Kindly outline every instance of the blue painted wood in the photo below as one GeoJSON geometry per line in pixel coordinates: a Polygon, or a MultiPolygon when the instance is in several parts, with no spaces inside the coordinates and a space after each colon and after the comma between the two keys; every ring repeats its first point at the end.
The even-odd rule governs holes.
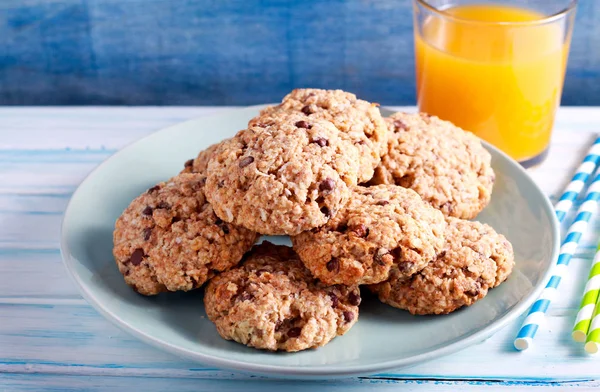
{"type": "MultiPolygon", "coordinates": [[[[355,92],[363,98],[387,104],[413,104],[415,99],[411,1],[405,0],[346,0],[318,1],[284,0],[245,1],[191,0],[4,0],[0,8],[0,104],[122,104],[126,105],[239,104],[244,105],[276,101],[294,87],[340,88],[355,92]]],[[[600,105],[600,1],[580,0],[563,100],[566,105],[600,105]]]]}
{"type": "Polygon", "coordinates": [[[154,377],[150,378],[128,377],[100,377],[70,376],[46,374],[9,374],[0,374],[0,387],[5,387],[7,391],[63,392],[88,391],[134,391],[155,392],[171,390],[195,392],[212,392],[216,390],[226,392],[258,390],[257,388],[274,391],[303,392],[309,389],[326,392],[345,392],[372,390],[391,392],[401,391],[405,392],[426,391],[481,391],[483,387],[487,391],[505,391],[507,386],[516,389],[538,390],[545,387],[563,390],[593,390],[600,387],[600,383],[594,381],[557,383],[480,381],[389,380],[368,378],[363,378],[355,382],[345,380],[334,383],[326,381],[292,383],[280,380],[267,380],[249,377],[239,380],[182,379],[154,377]]]}
{"type": "MultiPolygon", "coordinates": [[[[0,108],[0,258],[0,391],[165,391],[302,391],[309,388],[331,392],[380,390],[387,391],[430,392],[470,391],[501,392],[508,388],[532,391],[546,390],[593,391],[600,387],[597,359],[585,356],[581,348],[571,341],[570,332],[600,230],[600,220],[593,223],[571,265],[549,317],[533,348],[520,354],[511,348],[518,323],[503,329],[486,341],[450,356],[407,369],[402,369],[371,376],[326,382],[303,383],[264,378],[212,368],[181,359],[145,344],[113,326],[85,302],[63,268],[58,247],[61,217],[71,194],[87,173],[111,153],[157,129],[211,112],[216,108],[93,108],[21,108],[0,108]]],[[[600,108],[570,108],[559,110],[549,158],[529,174],[555,202],[600,127],[600,108]]]]}

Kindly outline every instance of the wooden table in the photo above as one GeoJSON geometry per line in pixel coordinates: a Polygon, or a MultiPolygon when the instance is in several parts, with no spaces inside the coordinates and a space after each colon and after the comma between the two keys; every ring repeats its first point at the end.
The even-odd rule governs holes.
{"type": "MultiPolygon", "coordinates": [[[[547,323],[538,333],[534,348],[520,354],[511,347],[519,323],[510,325],[486,341],[463,351],[419,366],[383,374],[332,382],[303,383],[260,378],[202,366],[160,351],[129,336],[104,319],[82,299],[63,267],[59,251],[59,232],[63,212],[72,193],[90,170],[126,144],[163,127],[227,108],[148,107],[62,108],[0,108],[0,391],[30,390],[39,391],[87,390],[182,391],[301,391],[308,387],[329,391],[387,390],[418,391],[494,391],[513,386],[534,390],[558,385],[560,390],[589,390],[600,387],[600,359],[585,355],[581,347],[571,341],[570,332],[600,229],[600,219],[593,220],[592,231],[585,237],[570,266],[570,273],[560,286],[560,298],[552,304],[547,323]]],[[[558,115],[550,156],[541,166],[531,170],[531,176],[555,202],[600,127],[600,108],[562,108],[558,115]]]]}

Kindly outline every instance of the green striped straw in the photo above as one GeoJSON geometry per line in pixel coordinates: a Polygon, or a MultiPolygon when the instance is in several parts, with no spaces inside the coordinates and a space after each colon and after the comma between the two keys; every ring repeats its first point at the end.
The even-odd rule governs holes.
{"type": "Polygon", "coordinates": [[[596,303],[594,312],[586,342],[585,347],[585,352],[592,354],[596,354],[600,349],[600,297],[596,303]]]}
{"type": "Polygon", "coordinates": [[[596,304],[600,293],[600,244],[599,242],[596,254],[595,254],[585,288],[584,293],[572,332],[572,336],[575,341],[582,343],[586,341],[586,337],[590,328],[595,309],[598,313],[598,308],[596,304]]]}

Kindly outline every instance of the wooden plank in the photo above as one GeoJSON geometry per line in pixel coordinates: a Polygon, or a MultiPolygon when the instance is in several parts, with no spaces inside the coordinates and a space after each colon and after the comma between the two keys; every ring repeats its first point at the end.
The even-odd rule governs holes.
{"type": "Polygon", "coordinates": [[[119,107],[102,108],[94,107],[79,108],[47,107],[5,107],[0,109],[0,120],[2,124],[0,135],[11,135],[0,139],[0,151],[9,150],[61,150],[65,149],[110,150],[120,148],[127,144],[159,129],[194,118],[232,109],[213,107],[185,107],[169,108],[168,113],[156,107],[139,107],[135,108],[119,107]]]}
{"type": "MultiPolygon", "coordinates": [[[[68,303],[61,304],[58,300],[51,304],[0,304],[0,348],[0,373],[50,373],[55,374],[198,378],[245,378],[243,374],[217,369],[181,359],[145,344],[109,324],[88,305],[68,303]]],[[[596,362],[570,341],[571,321],[575,314],[574,310],[554,311],[548,319],[548,324],[540,332],[534,348],[525,353],[518,353],[510,346],[518,325],[513,325],[502,330],[485,342],[449,356],[414,367],[384,373],[377,376],[381,378],[424,379],[475,379],[537,381],[553,382],[594,380],[598,376],[596,362]]]]}
{"type": "Polygon", "coordinates": [[[599,382],[584,382],[552,383],[465,381],[395,380],[359,379],[342,380],[335,382],[326,381],[306,382],[291,382],[280,380],[248,377],[240,380],[181,379],[154,377],[149,378],[133,377],[100,377],[36,374],[0,374],[0,385],[10,391],[33,391],[37,392],[74,391],[127,391],[161,392],[175,389],[179,392],[212,392],[216,390],[225,392],[244,391],[285,390],[291,392],[302,392],[309,388],[324,392],[376,390],[385,392],[397,391],[401,387],[403,392],[453,392],[457,390],[469,392],[473,391],[498,392],[505,391],[509,388],[520,388],[530,392],[542,391],[550,387],[563,390],[592,391],[600,386],[599,382]]]}
{"type": "MultiPolygon", "coordinates": [[[[411,1],[390,0],[368,1],[359,0],[318,2],[288,1],[178,1],[176,5],[168,0],[81,0],[8,0],[1,3],[0,24],[1,43],[0,104],[61,104],[180,105],[185,104],[242,105],[276,101],[294,87],[341,88],[385,104],[414,104],[415,98],[411,1]]],[[[574,34],[563,102],[567,105],[600,105],[600,23],[600,4],[596,1],[580,1],[574,34]]]]}

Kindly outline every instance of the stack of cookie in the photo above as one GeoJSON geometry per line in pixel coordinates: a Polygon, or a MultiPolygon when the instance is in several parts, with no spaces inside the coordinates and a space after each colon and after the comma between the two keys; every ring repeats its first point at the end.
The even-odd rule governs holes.
{"type": "Polygon", "coordinates": [[[117,221],[114,236],[114,256],[127,284],[143,295],[200,288],[207,282],[204,299],[206,312],[222,337],[261,349],[295,351],[322,346],[357,322],[361,299],[359,286],[366,285],[382,302],[415,314],[444,314],[474,303],[507,278],[515,262],[510,242],[487,225],[471,221],[490,201],[494,177],[489,154],[475,136],[431,115],[398,113],[384,120],[377,105],[358,99],[353,94],[338,90],[298,89],[286,96],[281,104],[265,109],[235,136],[200,152],[197,158],[186,162],[183,172],[166,182],[156,185],[134,200],[117,221]],[[293,248],[265,243],[253,246],[260,235],[290,235],[293,248]]]}

